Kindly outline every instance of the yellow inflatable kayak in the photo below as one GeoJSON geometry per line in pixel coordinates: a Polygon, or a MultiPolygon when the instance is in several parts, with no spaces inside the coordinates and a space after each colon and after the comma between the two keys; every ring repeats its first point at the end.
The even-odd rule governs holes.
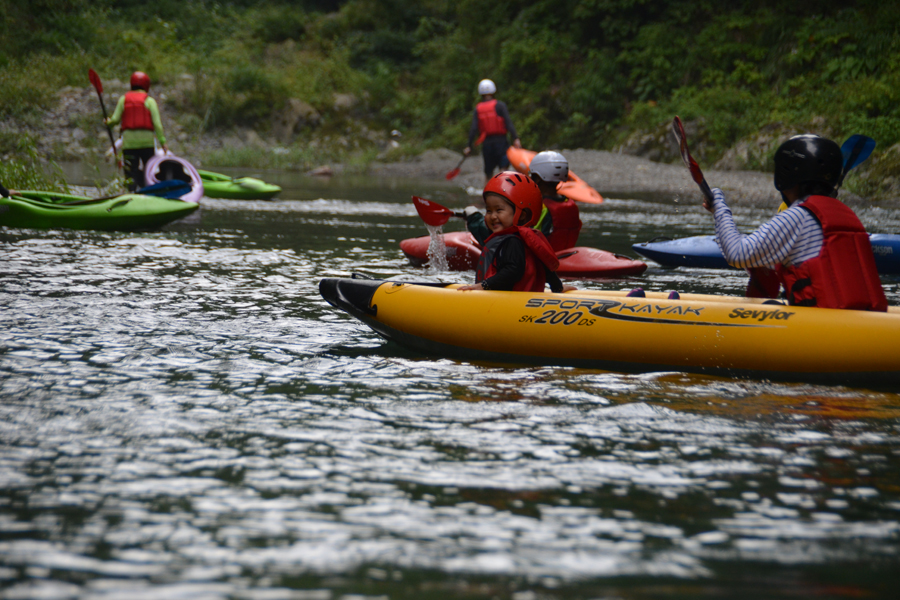
{"type": "Polygon", "coordinates": [[[553,364],[631,372],[684,371],[723,375],[870,385],[900,382],[900,309],[892,307],[888,313],[878,313],[789,306],[740,297],[682,294],[679,300],[669,300],[664,293],[647,292],[647,298],[633,298],[616,291],[572,291],[563,294],[456,290],[457,285],[399,282],[362,279],[322,279],[319,292],[331,304],[348,312],[385,338],[426,355],[495,362],[553,364]]]}

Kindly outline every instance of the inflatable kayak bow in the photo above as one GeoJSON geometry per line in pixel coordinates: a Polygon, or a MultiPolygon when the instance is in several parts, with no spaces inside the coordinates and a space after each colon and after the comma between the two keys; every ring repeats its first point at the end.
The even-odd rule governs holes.
{"type": "Polygon", "coordinates": [[[552,364],[631,372],[683,371],[725,375],[869,385],[896,384],[900,379],[900,308],[881,313],[766,304],[753,299],[684,293],[679,300],[668,300],[663,293],[648,293],[646,298],[632,298],[615,291],[574,291],[563,294],[456,290],[457,285],[427,284],[361,279],[322,279],[318,288],[324,299],[368,325],[382,337],[429,356],[507,363],[552,364]]]}

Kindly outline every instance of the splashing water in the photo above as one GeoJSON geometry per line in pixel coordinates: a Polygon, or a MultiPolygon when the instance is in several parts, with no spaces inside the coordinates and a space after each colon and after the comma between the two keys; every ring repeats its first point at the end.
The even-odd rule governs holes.
{"type": "Polygon", "coordinates": [[[449,270],[447,258],[447,249],[444,240],[442,226],[435,227],[430,225],[426,225],[429,232],[430,238],[429,246],[427,251],[428,265],[427,273],[432,274],[444,272],[449,270]]]}

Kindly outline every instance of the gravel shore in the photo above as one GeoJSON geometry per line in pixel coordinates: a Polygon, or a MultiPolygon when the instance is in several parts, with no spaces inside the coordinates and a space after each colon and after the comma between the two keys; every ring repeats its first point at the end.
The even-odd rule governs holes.
{"type": "MultiPolygon", "coordinates": [[[[597,150],[576,149],[559,151],[568,159],[571,169],[605,197],[670,196],[674,199],[701,202],[701,193],[683,163],[672,164],[658,163],[633,155],[597,150]]],[[[780,202],[780,195],[773,186],[772,174],[754,171],[727,171],[710,169],[703,172],[710,187],[719,187],[725,192],[729,203],[759,206],[777,206],[780,202]]],[[[448,149],[427,151],[407,161],[391,163],[374,163],[368,168],[371,174],[379,176],[440,178],[457,165],[463,155],[448,149]]],[[[456,182],[479,189],[484,185],[481,156],[473,156],[464,161],[456,182]]],[[[863,198],[842,190],[839,198],[853,208],[864,204],[863,198]]],[[[883,204],[883,208],[898,208],[897,203],[883,204]]]]}

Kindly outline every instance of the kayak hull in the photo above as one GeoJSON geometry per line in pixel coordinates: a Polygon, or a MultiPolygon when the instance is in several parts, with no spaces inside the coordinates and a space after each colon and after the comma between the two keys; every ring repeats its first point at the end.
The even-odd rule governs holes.
{"type": "MultiPolygon", "coordinates": [[[[686,267],[716,269],[734,269],[725,260],[714,236],[706,235],[646,242],[632,245],[633,250],[639,254],[656,262],[665,267],[686,267]]],[[[880,274],[900,274],[900,235],[892,234],[871,234],[870,238],[877,268],[880,274]]]]}
{"type": "Polygon", "coordinates": [[[281,192],[282,188],[255,178],[249,177],[232,178],[225,175],[202,170],[197,171],[203,182],[204,194],[211,198],[247,200],[268,200],[273,198],[281,192]]]}
{"type": "Polygon", "coordinates": [[[716,269],[726,269],[733,268],[726,262],[714,236],[696,236],[677,239],[653,240],[632,245],[632,249],[639,254],[656,262],[665,267],[686,267],[716,269]]]}
{"type": "Polygon", "coordinates": [[[54,229],[61,228],[82,230],[129,231],[136,230],[155,229],[188,215],[198,209],[200,205],[177,199],[169,199],[146,195],[128,194],[106,199],[92,199],[80,196],[50,192],[24,191],[13,197],[0,199],[0,226],[31,229],[54,229]]]}
{"type": "Polygon", "coordinates": [[[170,154],[154,155],[148,160],[145,169],[145,179],[148,186],[164,181],[175,179],[191,184],[191,191],[181,197],[183,201],[199,203],[204,194],[204,189],[202,180],[194,166],[183,158],[170,154]]]}
{"type": "Polygon", "coordinates": [[[629,298],[624,292],[574,291],[561,294],[484,291],[458,292],[457,285],[429,284],[353,279],[325,279],[320,282],[320,293],[329,303],[359,319],[383,337],[424,355],[490,362],[560,365],[630,372],[681,371],[730,376],[876,385],[900,382],[900,312],[876,313],[764,304],[754,299],[688,294],[671,301],[663,293],[648,293],[648,298],[629,298]]]}
{"type": "MultiPolygon", "coordinates": [[[[562,278],[592,279],[625,277],[642,274],[647,268],[646,263],[607,251],[584,247],[573,247],[555,253],[561,264],[556,274],[562,278]]],[[[448,266],[452,270],[474,270],[481,255],[480,248],[472,235],[467,232],[450,232],[443,235],[448,266]]],[[[401,241],[400,247],[413,266],[425,266],[428,262],[427,252],[431,240],[430,235],[401,241]]]]}

